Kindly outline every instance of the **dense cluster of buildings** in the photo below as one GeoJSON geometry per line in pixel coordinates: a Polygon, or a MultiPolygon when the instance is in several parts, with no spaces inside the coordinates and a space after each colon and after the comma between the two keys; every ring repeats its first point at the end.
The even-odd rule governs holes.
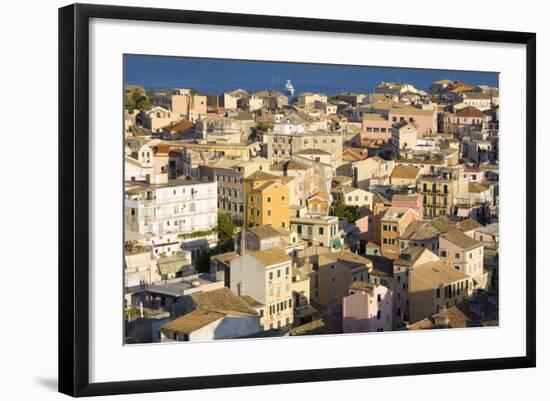
{"type": "Polygon", "coordinates": [[[372,93],[341,93],[331,97],[321,93],[300,93],[296,98],[271,90],[252,93],[242,89],[216,95],[202,95],[191,89],[177,89],[150,94],[150,107],[138,110],[125,109],[125,343],[186,341],[332,333],[373,332],[498,325],[499,163],[498,151],[499,89],[440,79],[424,92],[410,84],[381,82],[372,93]],[[221,238],[221,221],[231,226],[230,238],[221,238]]]}

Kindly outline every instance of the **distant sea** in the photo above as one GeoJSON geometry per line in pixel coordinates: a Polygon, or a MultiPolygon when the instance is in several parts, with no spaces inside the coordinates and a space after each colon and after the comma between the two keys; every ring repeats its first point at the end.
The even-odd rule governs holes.
{"type": "Polygon", "coordinates": [[[174,57],[126,55],[124,59],[124,74],[125,84],[141,85],[147,89],[154,90],[173,88],[194,88],[203,93],[213,93],[218,94],[239,88],[249,91],[272,89],[284,92],[284,85],[288,79],[293,83],[296,95],[305,91],[322,92],[330,96],[345,91],[370,92],[382,81],[410,83],[419,89],[427,90],[433,81],[442,79],[459,80],[472,85],[486,85],[498,88],[498,73],[492,72],[449,70],[418,69],[371,66],[349,66],[297,63],[247,61],[233,60],[174,57]]]}

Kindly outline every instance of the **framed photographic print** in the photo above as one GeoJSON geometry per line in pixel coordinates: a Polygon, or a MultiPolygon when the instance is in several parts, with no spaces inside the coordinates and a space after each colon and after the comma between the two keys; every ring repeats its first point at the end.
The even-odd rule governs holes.
{"type": "Polygon", "coordinates": [[[85,396],[531,367],[535,366],[535,33],[206,12],[77,4],[59,9],[59,256],[59,391],[74,396],[85,396]]]}

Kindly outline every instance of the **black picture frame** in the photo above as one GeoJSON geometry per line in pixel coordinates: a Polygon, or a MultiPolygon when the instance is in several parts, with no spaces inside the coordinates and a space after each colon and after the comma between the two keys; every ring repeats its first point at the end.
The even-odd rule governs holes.
{"type": "Polygon", "coordinates": [[[59,391],[72,396],[88,396],[228,387],[351,379],[534,367],[536,363],[536,259],[536,166],[536,37],[534,33],[424,26],[318,19],[162,9],[79,4],[59,8],[59,391]],[[339,368],[194,377],[95,383],[89,382],[89,222],[89,140],[88,101],[89,23],[91,18],[150,21],[329,32],[524,44],[526,48],[526,112],[527,154],[526,267],[526,356],[516,357],[358,367],[339,368]]]}

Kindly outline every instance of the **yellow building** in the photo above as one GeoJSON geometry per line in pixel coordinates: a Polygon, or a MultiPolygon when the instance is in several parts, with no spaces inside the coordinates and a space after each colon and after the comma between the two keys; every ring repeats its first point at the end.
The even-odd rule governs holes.
{"type": "Polygon", "coordinates": [[[417,191],[423,197],[424,215],[427,219],[443,216],[451,216],[457,199],[466,197],[468,193],[468,181],[464,174],[464,167],[461,165],[456,167],[442,168],[432,174],[424,175],[419,178],[417,182],[417,191]]]}
{"type": "Polygon", "coordinates": [[[245,222],[248,227],[259,226],[269,224],[274,228],[289,228],[289,190],[284,184],[284,180],[288,177],[280,177],[260,171],[257,171],[244,179],[245,203],[245,222]]]}
{"type": "Polygon", "coordinates": [[[316,192],[309,197],[307,201],[308,211],[309,215],[319,215],[324,216],[328,215],[331,204],[330,200],[330,196],[327,192],[316,192]]]}

